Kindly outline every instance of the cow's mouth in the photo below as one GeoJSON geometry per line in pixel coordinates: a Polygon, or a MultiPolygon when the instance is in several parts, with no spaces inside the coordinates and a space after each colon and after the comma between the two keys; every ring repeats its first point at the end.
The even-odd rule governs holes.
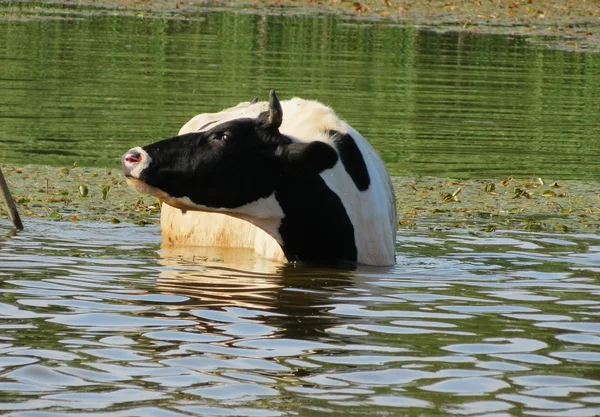
{"type": "Polygon", "coordinates": [[[167,193],[155,187],[150,185],[144,181],[138,178],[134,177],[130,175],[126,175],[127,183],[139,193],[151,195],[162,199],[163,197],[167,196],[167,193]]]}
{"type": "Polygon", "coordinates": [[[178,208],[182,210],[193,210],[197,211],[199,207],[196,207],[178,198],[170,196],[169,194],[160,189],[150,185],[142,180],[131,176],[126,176],[127,183],[138,192],[144,194],[150,195],[155,197],[169,205],[173,207],[178,208]]]}

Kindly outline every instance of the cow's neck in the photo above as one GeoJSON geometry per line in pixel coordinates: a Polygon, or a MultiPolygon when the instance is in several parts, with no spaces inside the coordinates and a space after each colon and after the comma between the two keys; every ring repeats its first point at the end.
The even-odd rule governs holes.
{"type": "Polygon", "coordinates": [[[288,260],[292,261],[324,263],[334,263],[357,262],[357,250],[354,234],[354,228],[339,197],[328,187],[320,176],[312,177],[291,177],[282,182],[275,192],[275,196],[284,214],[278,228],[278,236],[272,235],[281,242],[282,248],[288,260]]]}

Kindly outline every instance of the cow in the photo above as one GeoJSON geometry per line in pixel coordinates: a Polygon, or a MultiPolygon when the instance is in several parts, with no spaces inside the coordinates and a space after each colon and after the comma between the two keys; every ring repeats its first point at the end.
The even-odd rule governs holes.
{"type": "Polygon", "coordinates": [[[137,191],[155,196],[163,201],[161,227],[164,243],[173,245],[226,246],[247,247],[266,257],[284,261],[323,264],[358,264],[388,266],[395,263],[395,241],[397,221],[395,195],[388,172],[374,149],[359,133],[338,117],[332,109],[318,102],[296,98],[280,102],[275,92],[271,90],[268,102],[245,102],[217,113],[198,115],[184,125],[177,136],[127,151],[121,159],[124,174],[129,184],[137,191]]]}

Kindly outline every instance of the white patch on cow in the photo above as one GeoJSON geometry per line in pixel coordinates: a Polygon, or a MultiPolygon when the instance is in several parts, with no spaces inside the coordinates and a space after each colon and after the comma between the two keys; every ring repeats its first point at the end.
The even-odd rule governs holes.
{"type": "Polygon", "coordinates": [[[194,117],[189,121],[180,129],[179,134],[180,135],[187,133],[209,130],[218,125],[229,121],[241,118],[256,118],[261,113],[268,110],[268,103],[264,102],[259,102],[252,104],[249,102],[239,103],[237,106],[222,111],[218,113],[207,113],[198,115],[194,117]]]}
{"type": "MultiPolygon", "coordinates": [[[[332,109],[318,102],[295,98],[281,102],[283,113],[283,121],[279,131],[296,142],[323,141],[336,148],[335,141],[326,133],[331,130],[352,136],[363,157],[371,180],[369,188],[363,192],[358,189],[340,161],[332,168],[322,172],[321,176],[329,188],[339,196],[354,227],[359,263],[374,265],[392,265],[395,261],[395,237],[397,223],[395,197],[386,168],[375,150],[361,135],[338,117],[332,109]]],[[[199,223],[208,226],[196,232],[204,235],[201,242],[208,242],[212,235],[217,236],[227,229],[230,245],[236,247],[249,247],[253,244],[256,252],[270,258],[282,257],[281,248],[276,247],[282,240],[277,230],[284,213],[272,194],[267,199],[262,199],[233,210],[202,208],[208,212],[188,212],[184,217],[179,210],[163,205],[160,224],[165,238],[165,230],[170,231],[169,240],[175,242],[196,242],[190,227],[179,227],[178,222],[199,223]],[[249,237],[247,228],[242,227],[239,219],[243,219],[261,228],[249,237]]],[[[208,130],[224,122],[245,117],[254,118],[268,109],[268,102],[251,103],[246,102],[218,113],[197,115],[182,127],[179,134],[208,130]]],[[[181,202],[187,206],[192,202],[188,200],[181,202]]]]}
{"type": "Polygon", "coordinates": [[[375,150],[363,137],[346,123],[339,119],[332,109],[318,102],[295,98],[282,102],[284,118],[280,131],[299,142],[322,141],[336,147],[335,141],[326,133],[331,130],[352,136],[363,157],[371,180],[369,188],[364,191],[358,190],[354,182],[345,169],[341,160],[332,168],[321,173],[321,176],[329,188],[339,196],[354,227],[355,239],[359,263],[374,265],[390,265],[395,263],[395,239],[397,222],[395,197],[385,166],[375,150]]]}
{"type": "Polygon", "coordinates": [[[161,229],[164,248],[186,246],[209,247],[227,247],[251,249],[264,258],[284,262],[286,259],[279,243],[262,229],[249,222],[226,214],[207,212],[187,211],[184,215],[181,210],[163,203],[161,214],[161,229]]]}
{"type": "MultiPolygon", "coordinates": [[[[135,147],[128,152],[136,152],[140,154],[142,158],[142,161],[134,163],[135,167],[129,171],[129,175],[135,178],[139,178],[141,172],[149,166],[153,159],[140,147],[135,147]]],[[[125,162],[126,165],[130,163],[125,162]]]]}
{"type": "Polygon", "coordinates": [[[341,161],[330,170],[323,172],[321,176],[329,187],[339,196],[350,219],[353,223],[359,263],[374,265],[392,265],[395,260],[395,240],[397,220],[396,211],[395,195],[391,186],[389,176],[383,163],[376,152],[366,140],[350,126],[346,125],[346,131],[353,139],[361,152],[370,176],[370,187],[364,191],[358,190],[352,179],[346,171],[341,161]]]}
{"type": "Polygon", "coordinates": [[[278,230],[282,219],[285,215],[273,192],[269,197],[260,199],[236,208],[215,208],[197,204],[187,197],[183,197],[177,198],[171,197],[168,202],[170,205],[184,209],[205,212],[221,213],[236,217],[249,222],[259,227],[272,236],[281,244],[282,240],[278,230]]]}

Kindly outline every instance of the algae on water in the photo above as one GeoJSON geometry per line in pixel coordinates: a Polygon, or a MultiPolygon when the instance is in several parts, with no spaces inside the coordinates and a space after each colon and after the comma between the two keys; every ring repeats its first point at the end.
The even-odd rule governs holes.
{"type": "MultiPolygon", "coordinates": [[[[393,182],[397,198],[399,227],[455,228],[491,231],[498,229],[542,230],[564,232],[598,232],[600,228],[600,184],[547,178],[515,179],[511,177],[492,180],[455,180],[439,178],[396,178],[393,182]]],[[[159,222],[160,202],[154,197],[139,194],[129,187],[119,170],[95,168],[69,167],[58,168],[46,166],[28,165],[24,166],[2,165],[3,170],[21,214],[24,218],[33,217],[59,221],[76,221],[83,220],[118,223],[129,222],[143,225],[159,222]]],[[[7,217],[6,209],[1,207],[0,216],[7,217]]]]}
{"type": "MultiPolygon", "coordinates": [[[[74,221],[85,220],[117,223],[123,221],[146,224],[158,221],[160,204],[155,198],[138,194],[128,186],[120,171],[107,169],[71,167],[56,168],[47,166],[29,165],[25,166],[3,166],[8,183],[22,216],[64,221],[74,221]]],[[[6,216],[4,208],[0,208],[0,216],[6,216]]]]}

